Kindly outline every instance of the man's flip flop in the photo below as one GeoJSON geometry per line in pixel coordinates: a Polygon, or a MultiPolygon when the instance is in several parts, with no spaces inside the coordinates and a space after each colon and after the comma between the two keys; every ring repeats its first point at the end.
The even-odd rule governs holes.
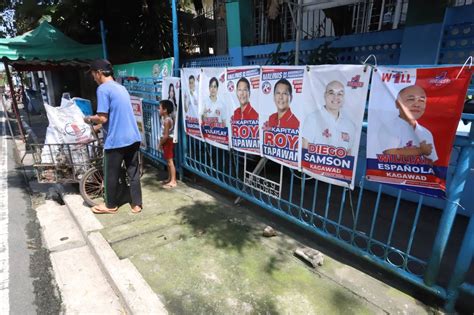
{"type": "Polygon", "coordinates": [[[131,211],[133,214],[137,214],[141,212],[142,211],[142,207],[139,207],[138,210],[134,210],[134,208],[131,209],[131,211]]]}
{"type": "Polygon", "coordinates": [[[118,207],[109,209],[103,206],[97,205],[99,206],[95,206],[91,207],[92,212],[96,214],[107,214],[105,213],[111,214],[116,213],[118,209],[118,207]]]}

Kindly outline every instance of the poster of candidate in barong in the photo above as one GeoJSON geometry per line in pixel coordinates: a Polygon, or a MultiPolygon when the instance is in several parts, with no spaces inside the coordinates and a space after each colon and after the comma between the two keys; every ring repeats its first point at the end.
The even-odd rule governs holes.
{"type": "Polygon", "coordinates": [[[444,197],[446,189],[446,176],[455,134],[461,115],[467,89],[471,76],[469,70],[461,71],[461,67],[419,68],[400,68],[378,67],[378,71],[374,71],[372,80],[369,104],[367,152],[367,167],[366,176],[368,180],[395,185],[399,188],[435,197],[444,197]]]}
{"type": "Polygon", "coordinates": [[[164,77],[162,85],[162,100],[170,100],[174,106],[174,110],[170,117],[172,117],[174,123],[174,127],[172,131],[173,140],[174,144],[178,142],[178,127],[179,113],[178,109],[179,103],[181,84],[180,78],[176,77],[164,77]]]}
{"type": "Polygon", "coordinates": [[[260,154],[259,116],[257,110],[260,82],[260,66],[248,66],[244,67],[235,67],[227,69],[226,84],[230,103],[232,110],[230,119],[231,133],[231,146],[232,148],[245,153],[260,154]]]}
{"type": "Polygon", "coordinates": [[[229,133],[231,105],[227,97],[227,89],[225,85],[226,68],[201,68],[199,99],[199,111],[201,131],[205,141],[215,146],[225,149],[229,149],[229,133]]]}
{"type": "Polygon", "coordinates": [[[305,91],[308,95],[307,102],[304,107],[304,118],[301,128],[301,163],[302,171],[320,180],[353,189],[363,119],[371,70],[362,65],[324,65],[320,66],[308,66],[305,79],[305,91]]]}
{"type": "Polygon", "coordinates": [[[303,108],[305,103],[303,92],[303,82],[305,66],[263,66],[261,69],[261,80],[259,102],[259,109],[261,132],[262,155],[272,160],[289,167],[298,169],[299,165],[299,133],[300,123],[303,117],[303,108]]]}
{"type": "Polygon", "coordinates": [[[187,134],[198,139],[202,139],[201,129],[199,123],[199,87],[201,68],[182,68],[181,71],[181,80],[183,100],[183,115],[184,129],[187,134]]]}

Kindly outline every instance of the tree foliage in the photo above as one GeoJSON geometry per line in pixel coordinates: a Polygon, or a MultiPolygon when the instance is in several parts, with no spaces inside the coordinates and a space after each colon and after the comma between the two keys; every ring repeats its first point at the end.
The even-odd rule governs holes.
{"type": "Polygon", "coordinates": [[[141,0],[127,1],[105,0],[49,0],[45,1],[29,0],[18,1],[13,0],[0,2],[0,8],[14,10],[15,16],[13,27],[17,34],[21,34],[36,27],[41,19],[46,17],[51,24],[61,30],[64,34],[77,41],[86,44],[96,44],[101,42],[100,31],[100,19],[104,22],[107,31],[106,40],[109,57],[113,63],[122,63],[150,59],[158,59],[172,56],[172,42],[171,5],[169,0],[141,0]]]}

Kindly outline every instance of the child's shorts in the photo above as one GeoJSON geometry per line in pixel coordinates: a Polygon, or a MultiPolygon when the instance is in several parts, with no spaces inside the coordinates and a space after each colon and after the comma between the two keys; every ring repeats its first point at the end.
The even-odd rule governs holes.
{"type": "Polygon", "coordinates": [[[164,143],[163,148],[163,156],[165,160],[173,159],[174,157],[174,145],[173,140],[172,138],[168,138],[168,140],[164,143]]]}

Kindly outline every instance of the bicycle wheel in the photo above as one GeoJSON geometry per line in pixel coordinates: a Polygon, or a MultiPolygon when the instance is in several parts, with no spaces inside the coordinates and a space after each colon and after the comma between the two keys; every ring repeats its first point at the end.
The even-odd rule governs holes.
{"type": "Polygon", "coordinates": [[[104,202],[104,182],[103,173],[102,169],[91,167],[83,176],[80,182],[79,189],[80,187],[80,193],[86,203],[91,207],[99,204],[104,202]]]}

